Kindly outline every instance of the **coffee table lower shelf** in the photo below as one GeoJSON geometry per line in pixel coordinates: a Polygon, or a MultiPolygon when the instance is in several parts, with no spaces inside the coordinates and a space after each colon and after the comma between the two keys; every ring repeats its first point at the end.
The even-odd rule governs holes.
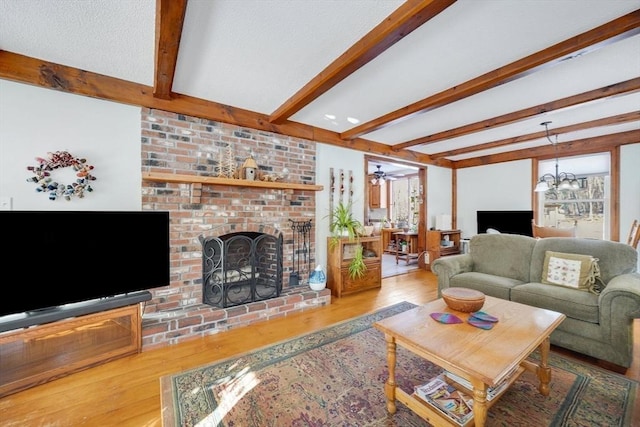
{"type": "MultiPolygon", "coordinates": [[[[457,426],[469,427],[474,425],[474,418],[469,419],[465,424],[460,424],[452,420],[441,412],[440,410],[418,396],[414,393],[408,393],[396,386],[395,391],[395,396],[397,400],[406,406],[419,416],[431,424],[435,427],[446,426],[446,427],[457,426]]],[[[525,370],[525,366],[520,366],[507,380],[507,385],[495,396],[491,400],[487,400],[487,410],[492,407],[519,377],[525,370]]],[[[473,397],[473,391],[454,381],[446,380],[457,389],[473,397]]]]}

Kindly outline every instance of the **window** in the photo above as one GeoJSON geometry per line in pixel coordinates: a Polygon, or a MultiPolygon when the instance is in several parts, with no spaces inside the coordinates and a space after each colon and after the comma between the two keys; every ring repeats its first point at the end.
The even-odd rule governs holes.
{"type": "MultiPolygon", "coordinates": [[[[599,154],[595,156],[586,156],[567,159],[558,159],[561,169],[575,174],[580,185],[580,189],[575,191],[561,191],[551,190],[541,194],[545,196],[539,198],[538,213],[538,222],[545,226],[564,228],[576,226],[576,236],[584,238],[609,239],[610,193],[609,154],[599,154]]],[[[547,172],[552,173],[548,167],[555,168],[555,160],[539,162],[540,175],[547,172]]]]}
{"type": "Polygon", "coordinates": [[[399,224],[405,222],[410,229],[416,231],[419,220],[419,180],[418,175],[391,181],[391,217],[398,227],[403,227],[399,224]]]}

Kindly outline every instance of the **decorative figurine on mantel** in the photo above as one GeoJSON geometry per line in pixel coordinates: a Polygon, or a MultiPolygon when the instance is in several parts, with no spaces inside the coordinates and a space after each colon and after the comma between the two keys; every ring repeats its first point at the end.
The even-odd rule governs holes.
{"type": "Polygon", "coordinates": [[[237,168],[236,161],[234,155],[232,147],[229,145],[226,150],[221,150],[219,153],[219,160],[217,168],[217,176],[223,178],[239,178],[236,176],[237,168]]]}
{"type": "Polygon", "coordinates": [[[245,161],[242,167],[242,178],[246,180],[250,180],[252,181],[256,179],[258,170],[258,166],[256,162],[251,155],[245,160],[245,161]]]}
{"type": "Polygon", "coordinates": [[[275,182],[285,180],[289,175],[289,170],[286,168],[284,168],[281,173],[277,173],[267,174],[262,175],[261,180],[267,182],[275,182]]]}

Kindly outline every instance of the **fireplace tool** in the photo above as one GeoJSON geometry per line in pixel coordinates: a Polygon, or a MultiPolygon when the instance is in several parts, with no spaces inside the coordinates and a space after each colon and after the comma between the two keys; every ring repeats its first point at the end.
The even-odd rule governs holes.
{"type": "Polygon", "coordinates": [[[297,221],[289,219],[293,233],[293,259],[292,272],[290,273],[289,286],[297,286],[302,284],[300,268],[301,264],[301,256],[302,258],[302,266],[307,274],[309,273],[311,264],[310,247],[310,242],[311,220],[303,221],[297,221]]]}

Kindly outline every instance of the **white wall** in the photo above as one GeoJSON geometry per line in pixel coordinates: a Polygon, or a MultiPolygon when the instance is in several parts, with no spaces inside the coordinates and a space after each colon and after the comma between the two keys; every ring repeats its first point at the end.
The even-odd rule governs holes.
{"type": "Polygon", "coordinates": [[[323,190],[316,193],[316,263],[322,265],[326,272],[327,250],[327,238],[330,234],[329,229],[330,199],[331,195],[330,184],[330,171],[332,167],[336,178],[336,190],[333,194],[334,206],[338,202],[337,193],[340,187],[339,178],[340,168],[345,172],[345,188],[344,201],[348,202],[348,172],[353,171],[353,213],[355,218],[362,222],[364,218],[364,206],[366,186],[364,181],[365,175],[365,169],[364,152],[318,143],[316,150],[316,184],[325,186],[323,190]]]}
{"type": "Polygon", "coordinates": [[[470,238],[477,233],[476,210],[532,210],[532,194],[533,190],[531,181],[532,165],[532,160],[526,159],[516,161],[459,169],[457,171],[457,228],[462,230],[462,238],[470,238]]]}
{"type": "MultiPolygon", "coordinates": [[[[10,198],[14,210],[141,210],[141,169],[140,108],[65,93],[7,81],[0,79],[0,199],[10,198]],[[90,184],[94,190],[81,199],[72,196],[70,201],[60,198],[54,201],[49,200],[48,193],[36,192],[36,183],[26,181],[34,175],[27,170],[27,166],[37,166],[36,157],[47,158],[47,152],[67,151],[75,157],[86,158],[88,163],[94,166],[93,174],[97,179],[90,184]]],[[[72,168],[61,168],[52,172],[52,178],[66,184],[74,182],[76,178],[72,168]]]]}
{"type": "Polygon", "coordinates": [[[435,218],[439,215],[452,215],[452,169],[429,165],[427,168],[427,219],[426,224],[427,230],[435,226],[435,218]]]}
{"type": "Polygon", "coordinates": [[[631,224],[635,218],[640,220],[640,143],[636,144],[621,146],[621,163],[620,196],[621,201],[620,218],[620,232],[621,240],[625,241],[629,234],[631,224]]]}

